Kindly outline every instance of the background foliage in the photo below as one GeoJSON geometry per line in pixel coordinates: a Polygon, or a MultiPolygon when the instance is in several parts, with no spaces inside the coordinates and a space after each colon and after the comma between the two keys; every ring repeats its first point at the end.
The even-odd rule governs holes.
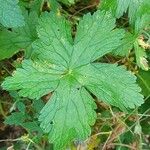
{"type": "MultiPolygon", "coordinates": [[[[47,122],[45,115],[49,109],[53,109],[56,105],[49,107],[48,98],[56,99],[54,94],[51,98],[52,93],[50,93],[51,89],[55,87],[58,83],[53,82],[53,87],[49,87],[49,92],[45,91],[40,91],[41,87],[49,86],[49,78],[55,80],[58,76],[47,76],[47,74],[38,74],[38,71],[45,72],[49,72],[47,63],[39,62],[37,66],[31,62],[23,59],[32,59],[37,60],[37,58],[48,61],[50,58],[54,62],[64,64],[59,55],[53,55],[47,51],[48,47],[44,45],[44,41],[50,41],[51,36],[54,38],[53,32],[58,26],[63,33],[66,33],[66,37],[69,42],[65,46],[70,49],[72,41],[71,36],[75,39],[73,43],[78,43],[76,47],[77,54],[73,57],[73,61],[80,53],[80,48],[84,49],[88,44],[94,45],[91,50],[100,48],[101,52],[96,55],[102,57],[96,60],[99,64],[106,63],[112,64],[112,68],[107,64],[103,65],[101,72],[89,66],[76,70],[75,77],[85,83],[101,83],[105,77],[102,72],[107,73],[111,76],[105,80],[103,89],[110,92],[120,91],[116,89],[126,89],[124,93],[120,90],[124,96],[124,108],[120,100],[117,104],[113,102],[108,97],[107,101],[101,101],[101,93],[97,92],[98,85],[85,87],[95,95],[90,95],[81,88],[82,93],[82,97],[88,97],[88,99],[85,98],[85,103],[90,103],[92,97],[96,103],[97,107],[91,102],[93,106],[96,110],[97,118],[96,122],[93,126],[91,135],[85,140],[76,140],[72,143],[68,142],[67,149],[109,150],[113,149],[120,150],[150,150],[150,73],[149,69],[150,51],[150,0],[144,0],[76,0],[5,0],[7,1],[0,0],[0,81],[4,87],[0,89],[0,149],[27,149],[46,150],[53,149],[54,146],[48,142],[49,136],[43,133],[42,126],[46,128],[44,123],[40,126],[40,121],[47,122]],[[136,91],[137,87],[132,85],[131,76],[123,69],[119,70],[115,63],[123,66],[137,76],[137,82],[142,90],[141,92],[144,96],[144,103],[141,105],[141,95],[131,94],[132,88],[136,91]],[[34,78],[38,80],[39,76],[43,80],[47,79],[46,82],[39,83],[35,88],[28,89],[32,84],[34,78]],[[114,81],[116,77],[115,73],[118,73],[117,82],[128,81],[126,86],[122,87],[114,81]],[[98,11],[101,17],[106,10],[106,18],[94,20],[94,14],[99,16],[98,11]],[[42,28],[52,30],[51,34],[46,39],[47,33],[42,31],[42,28]],[[111,27],[115,28],[115,23],[113,17],[116,18],[117,31],[111,33],[111,27]],[[15,69],[20,70],[14,76],[14,80],[9,77],[15,69]],[[98,30],[95,35],[95,29],[100,26],[104,27],[98,30]],[[78,72],[87,78],[79,78],[78,72]],[[50,20],[47,15],[42,15],[51,12],[50,20]],[[10,81],[10,85],[4,82],[5,79],[10,81]],[[94,21],[96,22],[92,29],[91,25],[94,21]],[[86,36],[80,40],[80,38],[87,32],[86,36]],[[52,24],[54,23],[51,19],[57,21],[57,24],[52,24]],[[98,46],[95,44],[98,40],[100,42],[98,46]],[[28,81],[29,76],[32,76],[31,81],[28,81]],[[21,92],[16,91],[23,87],[21,92]],[[126,109],[129,105],[132,110],[126,109]],[[20,69],[21,65],[26,70],[20,69]],[[134,107],[133,104],[137,105],[141,107],[134,107]],[[5,91],[4,89],[11,90],[10,92],[5,91]],[[44,50],[40,48],[41,43],[44,50]],[[113,84],[116,85],[112,91],[113,84]],[[86,26],[91,30],[87,31],[86,26]],[[21,84],[18,87],[18,80],[21,84]],[[90,12],[93,15],[86,14],[90,12]],[[109,46],[110,40],[112,45],[109,46]],[[36,98],[35,101],[30,99],[36,98]],[[114,37],[109,39],[110,36],[114,37]],[[109,72],[105,69],[108,68],[109,72]],[[120,109],[125,111],[124,113],[120,109]]],[[[72,96],[79,95],[77,101],[79,111],[81,113],[78,117],[71,121],[71,126],[75,127],[78,122],[78,118],[83,115],[81,122],[85,123],[85,118],[83,112],[82,103],[78,103],[81,98],[78,91],[75,91],[73,86],[72,96]]],[[[68,91],[70,90],[64,79],[61,83],[61,87],[58,92],[61,98],[65,93],[65,99],[69,98],[68,91]]],[[[76,67],[82,65],[89,60],[88,54],[91,49],[90,47],[82,56],[80,61],[75,62],[76,67]]],[[[88,118],[93,118],[89,121],[92,126],[94,117],[90,115],[94,111],[90,109],[90,113],[88,118]]],[[[54,47],[61,51],[62,49],[60,48],[56,37],[54,47]]],[[[60,123],[57,128],[61,129],[63,121],[61,116],[60,123]]],[[[115,98],[118,99],[119,92],[116,92],[115,98]]],[[[69,81],[74,85],[74,82],[69,77],[69,81]]],[[[59,138],[56,144],[61,144],[59,138]]],[[[58,68],[58,72],[64,72],[58,68]]],[[[66,128],[64,134],[68,131],[66,128]]],[[[55,149],[58,150],[56,146],[55,149]]]]}

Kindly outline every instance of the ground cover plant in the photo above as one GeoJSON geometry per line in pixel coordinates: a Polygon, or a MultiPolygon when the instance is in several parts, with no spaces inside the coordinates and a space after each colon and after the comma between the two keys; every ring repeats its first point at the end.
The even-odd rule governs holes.
{"type": "Polygon", "coordinates": [[[150,118],[149,96],[150,98],[150,74],[149,70],[150,48],[150,4],[149,0],[142,0],[138,1],[134,0],[104,0],[100,1],[94,0],[60,0],[56,1],[50,0],[0,0],[1,4],[0,9],[0,76],[1,87],[0,110],[1,119],[0,128],[0,149],[15,149],[63,150],[70,149],[105,150],[109,149],[126,150],[130,149],[133,150],[149,149],[150,118]]]}

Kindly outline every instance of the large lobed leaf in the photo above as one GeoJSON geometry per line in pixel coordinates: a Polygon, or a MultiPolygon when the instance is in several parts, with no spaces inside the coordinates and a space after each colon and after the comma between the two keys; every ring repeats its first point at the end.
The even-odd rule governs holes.
{"type": "Polygon", "coordinates": [[[53,13],[46,13],[41,16],[37,30],[39,38],[33,45],[34,49],[34,56],[37,56],[31,60],[25,60],[22,65],[22,68],[18,68],[12,77],[6,78],[2,85],[5,90],[18,90],[20,95],[38,99],[40,97],[48,93],[53,91],[52,96],[40,113],[39,121],[40,120],[42,129],[49,135],[49,141],[53,143],[56,150],[63,150],[72,140],[85,140],[90,134],[90,126],[94,124],[96,117],[95,111],[96,107],[94,101],[89,92],[91,92],[101,100],[108,104],[118,107],[123,110],[125,110],[139,106],[143,103],[143,97],[140,93],[139,95],[140,89],[136,83],[135,85],[136,77],[121,67],[114,65],[96,63],[92,63],[100,57],[110,52],[115,48],[119,46],[124,34],[122,30],[115,29],[115,21],[109,13],[97,11],[93,15],[89,14],[85,15],[79,24],[74,42],[71,36],[71,25],[61,16],[57,16],[53,13]]]}

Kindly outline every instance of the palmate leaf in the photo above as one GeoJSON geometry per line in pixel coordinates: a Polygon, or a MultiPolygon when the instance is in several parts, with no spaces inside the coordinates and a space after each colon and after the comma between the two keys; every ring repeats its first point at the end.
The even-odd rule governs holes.
{"type": "Polygon", "coordinates": [[[19,27],[24,25],[25,24],[24,19],[21,13],[21,10],[18,5],[19,0],[0,0],[0,22],[3,26],[8,27],[19,27]]]}
{"type": "Polygon", "coordinates": [[[48,93],[53,91],[52,96],[40,113],[39,121],[40,120],[42,129],[49,135],[49,141],[53,143],[56,150],[63,150],[72,140],[85,140],[90,134],[90,126],[94,124],[96,117],[95,111],[96,107],[94,101],[89,92],[91,92],[101,100],[108,104],[118,107],[122,110],[125,110],[139,106],[143,103],[143,97],[140,93],[139,95],[140,89],[135,83],[136,77],[121,67],[114,65],[95,63],[93,61],[111,51],[119,46],[124,34],[122,30],[115,29],[115,21],[109,13],[98,11],[92,15],[90,14],[85,15],[79,23],[78,29],[74,42],[71,35],[71,25],[61,16],[57,16],[53,13],[44,13],[40,19],[37,30],[39,38],[33,45],[34,51],[33,60],[25,60],[22,65],[22,68],[18,68],[11,78],[9,77],[3,82],[2,87],[7,90],[17,90],[21,96],[25,96],[36,99],[48,93]]]}

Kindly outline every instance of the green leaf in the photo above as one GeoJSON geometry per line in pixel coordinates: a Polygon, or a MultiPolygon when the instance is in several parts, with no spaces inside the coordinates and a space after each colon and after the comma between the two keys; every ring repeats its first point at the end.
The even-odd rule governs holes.
{"type": "Polygon", "coordinates": [[[117,4],[118,6],[116,10],[116,17],[119,18],[122,16],[123,16],[123,15],[127,10],[131,2],[131,0],[117,0],[117,4]]]}
{"type": "Polygon", "coordinates": [[[34,110],[38,113],[41,111],[45,104],[42,99],[37,99],[39,100],[33,101],[32,106],[34,110]]]}
{"type": "Polygon", "coordinates": [[[49,133],[49,136],[50,142],[55,143],[54,148],[55,150],[61,149],[68,144],[73,140],[84,140],[91,134],[90,125],[94,125],[96,117],[96,114],[94,110],[96,107],[95,103],[94,103],[93,99],[83,86],[82,88],[80,84],[76,87],[69,85],[68,80],[62,80],[57,89],[53,94],[52,98],[49,101],[42,110],[39,119],[41,122],[41,126],[44,130],[45,132],[49,133]]]}
{"type": "Polygon", "coordinates": [[[30,1],[29,6],[30,10],[33,11],[37,12],[39,15],[41,13],[43,5],[45,0],[33,0],[35,1],[30,1]]]}
{"type": "Polygon", "coordinates": [[[147,56],[145,50],[145,49],[139,46],[138,41],[135,41],[134,46],[136,58],[137,65],[144,70],[146,70],[146,72],[149,68],[147,58],[146,60],[147,56]]]}
{"type": "Polygon", "coordinates": [[[128,11],[128,15],[130,24],[132,24],[133,25],[138,17],[140,17],[145,14],[150,14],[150,2],[149,4],[148,0],[102,0],[100,7],[100,9],[105,10],[111,10],[112,14],[117,18],[120,18],[125,13],[128,11]]]}
{"type": "Polygon", "coordinates": [[[53,143],[55,150],[63,150],[71,141],[78,140],[84,141],[90,134],[90,126],[94,124],[96,116],[94,109],[96,109],[94,101],[90,94],[90,91],[101,100],[108,104],[118,107],[123,110],[130,108],[134,108],[141,105],[143,102],[143,97],[140,93],[139,95],[140,89],[136,83],[135,85],[136,77],[121,67],[114,65],[102,64],[98,63],[96,64],[92,62],[110,52],[119,46],[124,34],[123,31],[115,28],[115,19],[113,19],[109,13],[98,11],[91,15],[87,13],[79,23],[74,41],[73,41],[71,34],[71,27],[64,17],[55,15],[54,13],[44,13],[40,19],[37,29],[39,39],[33,43],[34,53],[32,60],[25,60],[22,65],[22,68],[18,68],[15,72],[12,77],[7,77],[5,81],[3,82],[2,87],[7,90],[18,90],[20,96],[38,99],[49,92],[53,92],[50,99],[41,111],[39,119],[40,120],[42,129],[49,135],[49,141],[53,143]]]}
{"type": "Polygon", "coordinates": [[[113,50],[113,54],[121,56],[126,56],[130,54],[128,53],[132,50],[134,42],[135,42],[136,38],[134,35],[129,32],[126,32],[125,36],[124,37],[121,42],[121,44],[118,48],[117,46],[117,49],[113,50]]]}
{"type": "Polygon", "coordinates": [[[71,28],[70,24],[66,21],[64,17],[60,16],[56,16],[55,13],[51,13],[51,15],[47,14],[49,13],[44,13],[42,17],[41,17],[39,21],[39,25],[37,28],[38,35],[40,39],[36,41],[33,45],[33,47],[36,51],[35,50],[36,57],[38,54],[38,58],[43,60],[47,60],[48,62],[53,63],[59,65],[63,65],[64,67],[68,67],[69,60],[71,56],[72,48],[72,44],[73,42],[71,34],[71,28]]]}
{"type": "Polygon", "coordinates": [[[142,15],[149,14],[150,16],[150,5],[149,0],[141,0],[143,1],[140,6],[137,13],[137,16],[141,17],[142,15]]]}
{"type": "Polygon", "coordinates": [[[39,122],[35,121],[31,122],[25,122],[20,125],[22,126],[29,132],[38,132],[39,134],[38,135],[39,137],[42,133],[42,130],[39,125],[39,122]]]}
{"type": "Polygon", "coordinates": [[[0,56],[0,60],[11,57],[12,56],[20,50],[21,50],[19,45],[15,44],[22,40],[23,39],[18,36],[17,38],[17,34],[13,32],[9,31],[5,29],[6,30],[0,31],[0,51],[1,55],[0,56]]]}
{"type": "Polygon", "coordinates": [[[58,1],[67,5],[71,5],[76,4],[74,3],[80,0],[58,0],[58,1]]]}
{"type": "Polygon", "coordinates": [[[25,113],[26,109],[26,107],[24,103],[20,101],[19,100],[16,104],[19,111],[23,113],[25,113]]]}
{"type": "Polygon", "coordinates": [[[57,13],[59,10],[60,6],[58,2],[58,1],[51,0],[47,0],[49,6],[51,10],[57,13]]]}
{"type": "Polygon", "coordinates": [[[140,70],[137,75],[138,81],[139,84],[142,89],[142,91],[143,95],[147,97],[148,96],[150,96],[150,71],[146,71],[140,70]]]}
{"type": "Polygon", "coordinates": [[[149,15],[150,18],[150,5],[149,0],[137,0],[139,1],[135,0],[131,0],[131,2],[129,8],[129,14],[128,14],[130,19],[130,23],[133,24],[136,22],[137,18],[141,18],[143,14],[144,15],[149,15]]]}
{"type": "Polygon", "coordinates": [[[52,64],[50,64],[46,62],[33,62],[30,60],[24,60],[24,62],[22,64],[22,68],[18,68],[13,76],[14,77],[9,77],[6,79],[8,80],[3,82],[3,88],[5,88],[11,90],[18,90],[20,89],[19,93],[21,96],[28,97],[34,99],[34,98],[38,99],[44,95],[54,90],[57,86],[59,82],[59,80],[58,80],[61,76],[62,70],[57,70],[61,68],[59,68],[56,66],[52,64]]]}
{"type": "Polygon", "coordinates": [[[17,27],[24,26],[25,22],[24,24],[24,19],[21,13],[21,9],[19,8],[18,3],[20,1],[16,0],[0,0],[0,22],[3,26],[8,27],[17,27]]]}
{"type": "MultiPolygon", "coordinates": [[[[117,48],[113,50],[113,54],[121,56],[124,56],[129,54],[130,50],[132,50],[132,48],[134,48],[136,57],[136,62],[138,66],[144,70],[148,70],[148,63],[146,59],[147,55],[146,57],[145,49],[141,47],[140,48],[140,44],[138,41],[140,37],[143,32],[143,30],[149,26],[150,18],[150,13],[147,11],[145,10],[148,10],[146,6],[146,9],[142,8],[145,6],[146,2],[145,0],[135,1],[133,0],[133,1],[129,3],[129,16],[131,21],[134,22],[132,28],[133,32],[126,32],[126,34],[122,41],[121,40],[121,45],[117,48]],[[134,7],[137,7],[135,10],[134,7]],[[138,13],[138,15],[134,14],[137,13],[138,13]],[[138,7],[138,11],[137,9],[138,7]],[[134,12],[135,11],[137,12],[134,12]]],[[[124,7],[124,5],[121,6],[121,2],[126,2],[124,1],[117,1],[120,3],[118,7],[117,8],[119,7],[123,9],[124,7]]],[[[149,5],[148,7],[150,8],[149,5]]],[[[122,13],[123,15],[123,12],[122,13]]]]}
{"type": "Polygon", "coordinates": [[[135,34],[140,35],[144,29],[145,28],[149,26],[150,22],[150,14],[146,14],[142,15],[142,16],[137,18],[135,22],[134,33],[135,34]]]}
{"type": "Polygon", "coordinates": [[[111,12],[115,17],[115,13],[117,8],[117,0],[101,0],[101,2],[99,6],[101,10],[110,11],[111,11],[111,12]]]}
{"type": "Polygon", "coordinates": [[[11,116],[6,117],[4,124],[5,122],[5,124],[14,125],[21,125],[21,123],[25,120],[25,116],[26,117],[24,113],[19,112],[15,112],[10,115],[11,116]]]}
{"type": "Polygon", "coordinates": [[[120,44],[121,40],[122,39],[124,35],[124,31],[123,30],[115,29],[115,20],[108,11],[106,14],[105,12],[101,12],[101,14],[98,10],[92,17],[91,14],[84,15],[83,19],[80,21],[77,29],[77,33],[74,42],[74,50],[72,54],[71,62],[71,66],[73,67],[76,66],[84,65],[97,59],[117,48],[120,44]]]}
{"type": "Polygon", "coordinates": [[[138,14],[137,13],[140,8],[140,7],[144,2],[144,0],[130,0],[129,9],[128,7],[129,11],[128,9],[128,15],[130,24],[134,24],[136,20],[137,17],[140,17],[136,15],[138,14]]]}
{"type": "Polygon", "coordinates": [[[25,22],[26,20],[25,26],[20,28],[14,29],[12,29],[12,31],[5,29],[1,31],[0,32],[0,51],[1,55],[0,56],[0,60],[11,57],[16,53],[21,50],[26,50],[26,54],[28,51],[28,56],[31,49],[31,43],[37,38],[37,34],[35,29],[36,23],[37,25],[37,20],[38,18],[36,13],[34,12],[33,12],[28,16],[27,12],[25,15],[25,22]]]}
{"type": "Polygon", "coordinates": [[[143,96],[137,92],[139,92],[142,90],[135,84],[136,80],[136,77],[129,72],[128,72],[122,67],[112,64],[104,64],[94,63],[79,68],[77,71],[78,77],[78,81],[84,85],[90,91],[97,97],[108,104],[118,107],[126,112],[126,108],[130,108],[131,109],[135,108],[135,106],[140,106],[143,102],[143,96]]]}

